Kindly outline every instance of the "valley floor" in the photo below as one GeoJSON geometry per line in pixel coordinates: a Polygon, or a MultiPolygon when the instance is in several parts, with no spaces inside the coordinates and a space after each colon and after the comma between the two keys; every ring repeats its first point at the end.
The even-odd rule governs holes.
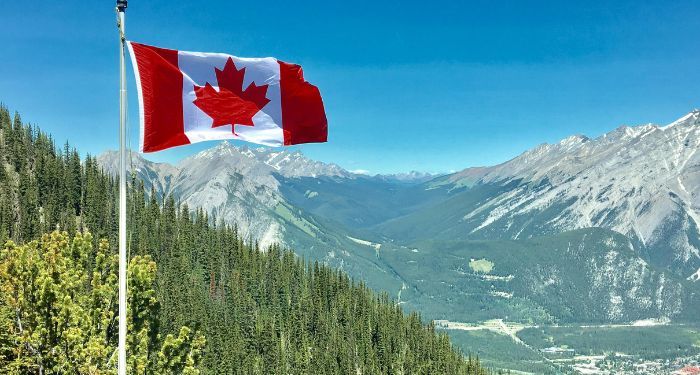
{"type": "Polygon", "coordinates": [[[700,327],[693,324],[674,323],[660,320],[642,320],[624,324],[530,325],[495,319],[482,322],[456,322],[445,320],[434,320],[436,327],[447,331],[454,343],[467,352],[480,357],[485,364],[494,368],[507,369],[515,373],[550,374],[566,373],[583,374],[680,374],[691,373],[700,367],[700,327]]]}

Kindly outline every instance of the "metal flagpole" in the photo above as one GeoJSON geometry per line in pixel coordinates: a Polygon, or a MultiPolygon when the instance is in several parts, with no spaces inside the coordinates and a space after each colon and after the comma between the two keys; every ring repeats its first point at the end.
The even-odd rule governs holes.
{"type": "Polygon", "coordinates": [[[119,324],[118,337],[118,375],[126,375],[126,346],[127,324],[127,269],[126,204],[126,83],[125,60],[125,11],[127,7],[127,0],[117,0],[116,5],[118,17],[118,23],[120,42],[120,101],[119,118],[120,122],[119,135],[119,225],[119,271],[118,275],[119,279],[119,315],[118,320],[119,324]]]}

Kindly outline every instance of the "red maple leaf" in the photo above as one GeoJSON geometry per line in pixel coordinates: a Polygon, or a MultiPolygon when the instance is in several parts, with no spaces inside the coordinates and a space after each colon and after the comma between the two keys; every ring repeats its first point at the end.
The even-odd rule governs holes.
{"type": "Polygon", "coordinates": [[[268,85],[258,86],[253,82],[243,91],[243,82],[246,68],[237,69],[230,56],[222,70],[215,68],[218,85],[218,91],[208,82],[203,86],[194,86],[195,93],[197,98],[192,102],[213,119],[212,127],[218,127],[226,125],[231,125],[235,135],[235,125],[254,126],[252,117],[262,109],[270,100],[266,96],[268,85]]]}

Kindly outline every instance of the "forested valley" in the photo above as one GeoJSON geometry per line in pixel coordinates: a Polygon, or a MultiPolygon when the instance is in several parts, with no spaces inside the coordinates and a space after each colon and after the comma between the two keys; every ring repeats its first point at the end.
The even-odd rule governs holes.
{"type": "MultiPolygon", "coordinates": [[[[278,245],[263,249],[253,240],[240,237],[236,228],[178,202],[171,196],[158,196],[133,177],[129,182],[128,217],[130,262],[129,275],[129,373],[148,374],[487,374],[478,361],[455,350],[445,334],[436,331],[432,324],[425,325],[418,313],[405,313],[392,299],[369,290],[362,282],[316,262],[310,263],[278,245]]],[[[102,171],[92,156],[81,158],[79,152],[66,144],[59,148],[51,136],[26,123],[4,106],[0,108],[0,270],[0,373],[23,374],[116,374],[117,312],[117,181],[102,171]]]]}

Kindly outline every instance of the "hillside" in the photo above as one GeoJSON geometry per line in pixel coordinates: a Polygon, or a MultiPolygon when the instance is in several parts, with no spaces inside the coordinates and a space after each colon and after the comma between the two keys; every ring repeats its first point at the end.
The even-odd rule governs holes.
{"type": "MultiPolygon", "coordinates": [[[[355,278],[363,281],[376,290],[391,290],[400,288],[401,282],[393,274],[384,272],[374,253],[367,251],[366,247],[351,240],[343,225],[320,215],[315,215],[295,203],[290,194],[286,194],[289,185],[284,181],[306,181],[313,184],[318,191],[322,186],[321,180],[334,187],[334,181],[357,182],[360,187],[368,178],[350,173],[334,165],[317,162],[304,157],[301,153],[261,148],[236,147],[224,141],[217,146],[189,157],[177,165],[150,162],[137,153],[131,154],[129,169],[133,169],[136,177],[144,183],[147,191],[152,191],[157,197],[174,196],[179,202],[195,209],[203,209],[213,222],[235,225],[241,237],[258,242],[261,248],[280,243],[294,249],[297,255],[343,270],[355,278]]],[[[116,152],[106,152],[96,158],[98,164],[111,176],[115,176],[117,161],[116,152]]],[[[348,204],[339,201],[323,205],[331,212],[342,211],[348,204]]],[[[305,187],[300,199],[313,201],[313,191],[305,187]]],[[[390,184],[374,181],[372,191],[379,191],[390,184]]],[[[363,199],[357,199],[348,205],[354,206],[363,199]]],[[[384,216],[372,223],[379,222],[390,216],[384,216]]]]}
{"type": "Polygon", "coordinates": [[[572,136],[556,144],[543,144],[505,163],[493,167],[469,169],[429,182],[429,187],[450,188],[455,193],[442,204],[383,225],[380,231],[393,238],[417,238],[423,236],[472,239],[515,239],[552,234],[576,229],[598,227],[612,230],[630,238],[637,252],[650,262],[681,277],[689,278],[700,269],[700,193],[699,189],[700,173],[700,111],[693,111],[667,126],[647,125],[632,127],[624,126],[592,140],[584,136],[572,136]],[[438,213],[449,218],[436,229],[431,218],[438,213]]]}
{"type": "MultiPolygon", "coordinates": [[[[409,310],[420,312],[427,318],[468,326],[503,320],[522,325],[597,324],[633,324],[637,321],[657,321],[695,325],[700,304],[697,279],[700,272],[697,187],[700,141],[699,112],[693,111],[671,124],[622,127],[594,139],[574,135],[554,144],[544,144],[498,166],[473,168],[423,181],[424,175],[412,174],[414,178],[356,175],[337,166],[313,161],[297,151],[254,149],[222,144],[174,165],[156,164],[134,155],[136,174],[161,195],[170,193],[226,221],[236,217],[254,238],[279,241],[297,248],[301,255],[344,270],[375,290],[387,292],[409,310]],[[291,160],[292,169],[269,160],[291,160]],[[196,174],[204,170],[214,172],[211,180],[196,174]]],[[[110,171],[115,157],[107,152],[98,159],[110,171]]],[[[476,341],[470,342],[462,335],[458,341],[464,350],[472,350],[476,341]]],[[[495,365],[534,370],[540,368],[494,361],[495,365]]],[[[448,325],[448,332],[459,332],[448,325]]]]}
{"type": "MultiPolygon", "coordinates": [[[[329,374],[342,373],[402,373],[410,370],[419,373],[481,374],[486,372],[476,361],[468,360],[453,349],[447,336],[424,324],[417,313],[406,314],[389,297],[377,295],[360,282],[355,282],[344,273],[318,263],[307,263],[290,251],[274,246],[263,248],[246,240],[235,225],[225,225],[215,221],[201,209],[189,209],[187,203],[177,204],[172,195],[161,197],[148,193],[143,183],[137,181],[129,190],[130,251],[132,256],[149,255],[156,263],[155,297],[161,302],[157,312],[158,332],[174,332],[181,325],[193,326],[207,338],[200,373],[239,373],[244,374],[299,373],[329,374]]],[[[96,241],[104,237],[113,246],[106,249],[113,256],[116,232],[116,180],[103,172],[92,156],[81,162],[78,152],[66,145],[61,152],[49,136],[34,127],[22,124],[18,114],[12,119],[5,107],[0,112],[0,238],[22,244],[58,227],[68,232],[91,231],[96,241]]],[[[47,357],[34,353],[21,361],[14,357],[13,340],[6,340],[11,332],[1,331],[0,336],[0,366],[21,363],[19,373],[38,371],[31,361],[44,361],[47,357]]],[[[12,296],[3,294],[0,299],[0,319],[14,315],[6,309],[12,296]]],[[[88,267],[102,257],[92,253],[87,255],[88,267]]],[[[75,337],[60,331],[54,333],[58,341],[75,337]]],[[[12,286],[16,281],[3,273],[2,282],[12,286]]],[[[2,320],[2,327],[14,326],[16,319],[2,320]]],[[[45,356],[56,355],[55,350],[47,350],[45,356]]],[[[169,173],[171,169],[164,167],[158,172],[169,173]]],[[[170,184],[165,177],[161,186],[170,184]]],[[[107,340],[115,340],[113,331],[107,340]]]]}
{"type": "MultiPolygon", "coordinates": [[[[476,241],[496,241],[493,246],[528,247],[521,240],[541,237],[541,256],[559,251],[554,245],[564,233],[581,229],[600,228],[608,230],[595,232],[607,240],[588,244],[590,237],[577,240],[589,250],[572,259],[567,253],[554,260],[532,255],[534,264],[574,262],[581,270],[587,268],[597,252],[613,251],[620,256],[619,264],[638,264],[643,275],[662,274],[639,285],[645,298],[625,300],[618,314],[591,315],[571,304],[551,311],[545,296],[506,288],[505,293],[524,299],[529,308],[544,309],[545,321],[627,321],[642,317],[686,317],[696,303],[694,280],[700,266],[695,243],[699,243],[695,215],[697,194],[693,194],[698,165],[695,152],[700,146],[698,112],[692,112],[668,126],[645,125],[637,127],[623,127],[595,139],[575,135],[553,145],[542,145],[498,166],[469,169],[421,183],[420,177],[412,183],[390,177],[354,175],[335,165],[310,160],[298,152],[241,148],[225,143],[184,160],[176,166],[152,163],[134,154],[136,174],[160,194],[170,194],[227,222],[241,223],[241,231],[265,243],[277,241],[312,250],[302,255],[345,269],[374,288],[399,296],[400,290],[407,305],[436,319],[452,319],[471,310],[455,303],[458,295],[480,287],[467,283],[446,293],[420,286],[405,262],[389,258],[392,249],[411,248],[438,256],[442,243],[460,241],[468,254],[476,241]],[[429,300],[443,294],[445,310],[433,315],[429,300]],[[645,301],[660,288],[669,295],[651,304],[645,301]],[[407,300],[407,290],[424,290],[413,302],[407,300]]],[[[561,275],[582,290],[595,289],[594,278],[578,278],[561,275]]],[[[588,301],[598,311],[616,310],[612,297],[588,301]]],[[[490,318],[502,317],[492,307],[505,303],[484,292],[479,298],[488,300],[490,318]]],[[[613,295],[625,295],[633,281],[613,285],[613,295]]],[[[113,172],[114,154],[106,153],[97,160],[113,172]]],[[[427,272],[444,271],[438,264],[418,262],[427,272]]],[[[622,280],[633,276],[615,273],[612,277],[622,280]]],[[[530,276],[514,273],[516,280],[530,276]]]]}

